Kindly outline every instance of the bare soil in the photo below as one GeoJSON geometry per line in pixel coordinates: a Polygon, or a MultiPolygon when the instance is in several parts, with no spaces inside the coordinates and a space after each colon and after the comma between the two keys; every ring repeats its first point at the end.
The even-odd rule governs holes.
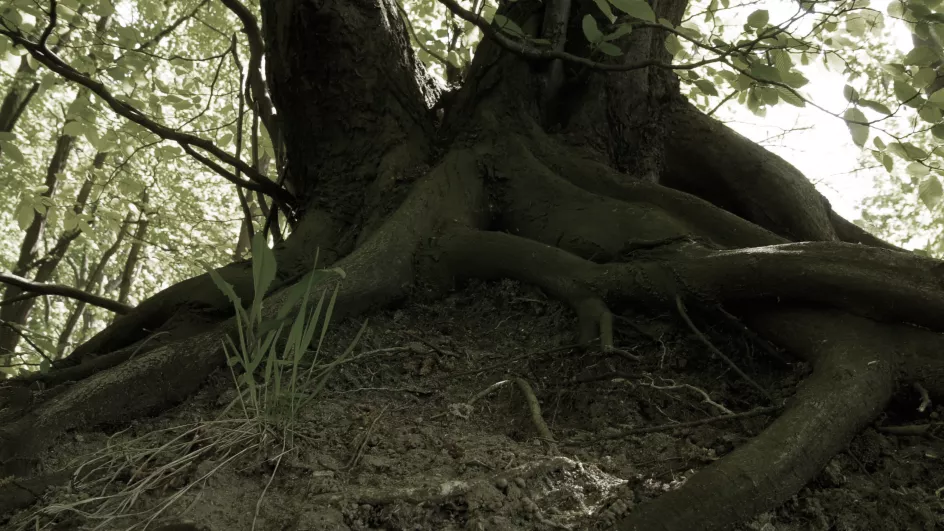
{"type": "MultiPolygon", "coordinates": [[[[315,405],[302,412],[292,449],[248,453],[222,465],[211,455],[190,465],[170,483],[143,490],[121,518],[100,519],[87,499],[116,493],[129,478],[119,475],[93,490],[80,482],[51,491],[42,505],[13,516],[6,529],[157,529],[168,523],[193,523],[177,529],[242,530],[490,530],[605,529],[636,505],[672,489],[764,428],[771,417],[759,416],[617,437],[620,430],[688,422],[765,405],[757,393],[671,316],[627,316],[619,322],[621,355],[559,348],[573,342],[573,316],[567,308],[528,288],[509,282],[476,283],[441,300],[425,303],[419,294],[405,308],[372,316],[357,352],[385,349],[340,367],[315,405]],[[529,382],[554,441],[539,438],[528,402],[514,378],[529,382]],[[176,494],[176,500],[155,516],[156,509],[176,494]]],[[[944,433],[909,436],[887,435],[882,426],[944,421],[944,407],[935,404],[919,413],[916,393],[900,396],[880,424],[861,433],[811,484],[779,508],[737,528],[743,530],[944,530],[944,433]]],[[[72,434],[42,458],[47,470],[77,465],[94,452],[118,448],[149,432],[153,441],[171,441],[181,426],[215,419],[235,395],[230,370],[220,370],[194,399],[160,416],[125,428],[72,434]]],[[[720,322],[692,315],[710,340],[778,399],[789,398],[809,368],[770,356],[720,322]]],[[[329,334],[328,357],[342,351],[355,335],[361,322],[336,325],[329,334]]]]}

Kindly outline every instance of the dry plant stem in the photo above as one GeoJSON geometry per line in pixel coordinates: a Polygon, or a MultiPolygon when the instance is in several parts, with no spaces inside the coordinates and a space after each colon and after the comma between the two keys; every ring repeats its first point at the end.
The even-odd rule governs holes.
{"type": "Polygon", "coordinates": [[[752,409],[746,412],[722,415],[691,421],[636,428],[621,431],[603,436],[588,438],[574,438],[564,443],[570,446],[583,446],[601,441],[625,438],[629,436],[660,432],[693,427],[719,422],[742,419],[773,414],[782,410],[783,406],[770,406],[752,409]]]}
{"type": "Polygon", "coordinates": [[[375,416],[368,428],[364,433],[359,443],[355,452],[347,464],[345,468],[350,469],[355,467],[362,456],[365,448],[379,419],[386,411],[390,407],[387,405],[375,416]]]}
{"type": "Polygon", "coordinates": [[[707,392],[695,386],[686,383],[678,384],[674,381],[670,379],[665,379],[670,385],[663,386],[657,385],[651,377],[648,377],[649,381],[646,385],[654,389],[665,390],[688,389],[700,395],[705,403],[717,409],[724,415],[732,415],[735,413],[722,405],[712,400],[707,392]]]}
{"type": "Polygon", "coordinates": [[[252,526],[252,530],[255,530],[258,518],[261,508],[262,502],[275,477],[281,463],[282,457],[287,451],[283,445],[283,451],[276,459],[276,464],[264,489],[256,503],[252,526]]]}
{"type": "Polygon", "coordinates": [[[761,386],[736,365],[732,360],[713,345],[710,341],[695,325],[688,316],[680,297],[676,295],[676,306],[680,315],[690,329],[709,350],[723,360],[727,365],[771,403],[775,402],[772,396],[761,386]]]}

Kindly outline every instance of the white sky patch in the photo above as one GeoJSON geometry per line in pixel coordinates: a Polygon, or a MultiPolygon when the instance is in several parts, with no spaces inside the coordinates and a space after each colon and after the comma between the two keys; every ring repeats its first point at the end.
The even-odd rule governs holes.
{"type": "MultiPolygon", "coordinates": [[[[782,103],[767,109],[766,117],[760,119],[743,106],[731,101],[717,112],[716,116],[742,135],[764,144],[766,148],[782,157],[796,167],[814,183],[840,215],[853,220],[859,218],[863,200],[874,194],[873,179],[886,171],[881,167],[856,171],[863,150],[853,143],[848,127],[842,120],[808,105],[801,108],[782,103]],[[783,134],[771,143],[763,140],[783,134]],[[793,130],[784,135],[784,130],[793,130]]],[[[847,80],[840,74],[826,70],[821,61],[816,60],[801,68],[810,82],[800,90],[813,101],[840,116],[848,105],[842,93],[847,80]]],[[[885,17],[885,24],[896,40],[887,44],[905,53],[912,48],[911,33],[900,21],[885,17]]],[[[788,19],[797,11],[796,2],[776,1],[759,5],[770,12],[771,24],[788,19]]],[[[876,0],[869,6],[885,14],[888,0],[876,0]]]]}

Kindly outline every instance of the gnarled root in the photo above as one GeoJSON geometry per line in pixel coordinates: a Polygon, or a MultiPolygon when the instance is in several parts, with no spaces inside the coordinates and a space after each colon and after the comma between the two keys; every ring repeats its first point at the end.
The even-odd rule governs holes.
{"type": "Polygon", "coordinates": [[[692,476],[682,487],[641,506],[618,525],[621,531],[652,530],[720,530],[780,505],[812,479],[852,438],[857,432],[881,412],[893,392],[896,372],[894,354],[897,338],[889,329],[868,320],[847,315],[816,312],[775,312],[755,321],[764,332],[774,335],[793,351],[814,359],[814,373],[803,384],[782,415],[759,435],[740,448],[692,476]]]}

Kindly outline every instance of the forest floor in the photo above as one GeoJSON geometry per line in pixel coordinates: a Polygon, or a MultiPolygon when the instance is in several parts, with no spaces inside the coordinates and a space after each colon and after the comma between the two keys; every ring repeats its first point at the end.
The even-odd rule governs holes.
{"type": "MultiPolygon", "coordinates": [[[[379,351],[340,366],[316,402],[300,413],[292,447],[273,446],[240,454],[205,442],[189,443],[183,455],[176,443],[218,433],[213,422],[236,395],[230,371],[221,369],[192,400],[156,418],[145,419],[122,431],[108,430],[72,434],[43,457],[47,470],[87,462],[79,481],[51,492],[42,505],[16,515],[6,526],[15,529],[155,529],[169,522],[193,522],[199,530],[504,530],[605,529],[635,505],[680,485],[691,475],[759,433],[773,418],[760,416],[619,436],[621,430],[688,422],[764,406],[762,398],[670,315],[618,321],[618,341],[626,356],[557,348],[573,341],[573,314],[561,305],[513,282],[475,283],[437,302],[410,302],[403,309],[372,315],[356,352],[379,351]],[[517,377],[531,385],[554,442],[540,438],[517,377]]],[[[890,435],[872,426],[861,433],[814,481],[781,507],[740,526],[738,530],[944,530],[944,439],[890,435]]],[[[692,314],[702,331],[775,397],[788,398],[810,368],[773,358],[721,324],[692,314]]],[[[901,395],[878,424],[899,425],[944,418],[944,408],[937,404],[919,415],[916,396],[901,395]]],[[[362,323],[348,322],[330,329],[324,353],[329,358],[349,344],[362,323]]]]}

